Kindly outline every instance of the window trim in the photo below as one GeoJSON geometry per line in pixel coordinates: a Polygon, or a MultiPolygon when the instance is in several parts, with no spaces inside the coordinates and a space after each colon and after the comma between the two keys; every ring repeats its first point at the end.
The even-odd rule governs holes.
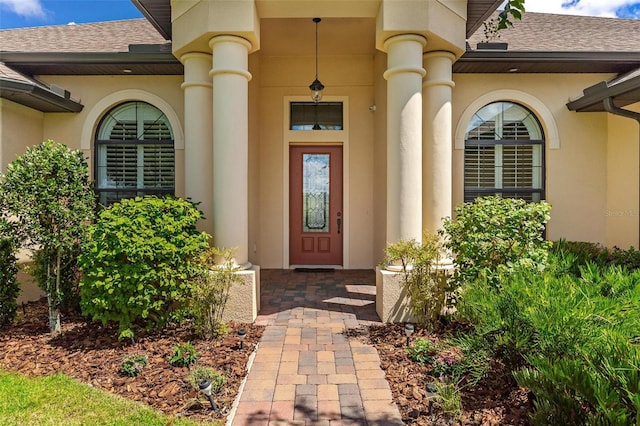
{"type": "Polygon", "coordinates": [[[474,199],[481,196],[495,195],[504,193],[511,194],[540,194],[540,200],[546,200],[546,148],[547,146],[544,127],[535,111],[519,102],[504,99],[490,102],[480,107],[469,116],[469,120],[464,124],[465,131],[462,174],[463,172],[463,200],[474,199]],[[494,182],[494,187],[469,187],[465,185],[466,155],[467,147],[494,147],[496,146],[540,146],[540,165],[541,163],[540,183],[540,187],[496,187],[494,182]],[[498,103],[510,103],[520,107],[529,112],[534,119],[541,133],[542,139],[466,139],[468,133],[467,129],[472,117],[482,109],[489,105],[498,103]]]}
{"type": "Polygon", "coordinates": [[[455,133],[454,144],[454,150],[464,150],[468,124],[475,113],[484,106],[491,103],[504,101],[518,104],[525,107],[535,114],[541,126],[544,137],[546,149],[552,150],[561,148],[558,128],[553,115],[545,103],[533,95],[523,91],[511,89],[499,89],[487,93],[479,97],[468,105],[460,117],[455,133]]]}
{"type": "Polygon", "coordinates": [[[163,196],[176,194],[176,152],[175,139],[127,139],[119,140],[115,139],[99,139],[97,138],[101,131],[102,127],[109,116],[112,112],[128,104],[138,103],[145,104],[157,110],[163,114],[173,137],[176,137],[169,117],[158,107],[148,102],[141,100],[127,100],[114,105],[103,113],[99,119],[95,129],[93,143],[94,193],[95,191],[100,205],[100,194],[107,193],[130,194],[125,198],[131,198],[140,195],[158,195],[163,196]],[[113,188],[103,187],[100,186],[99,169],[101,146],[107,146],[110,145],[127,145],[140,147],[147,145],[170,146],[173,148],[173,187],[160,187],[152,188],[138,187],[134,188],[130,187],[113,188]]]}
{"type": "MultiPolygon", "coordinates": [[[[306,101],[289,101],[289,115],[288,119],[289,127],[289,131],[299,132],[300,131],[316,131],[320,130],[329,131],[344,131],[345,126],[344,122],[345,118],[344,107],[344,102],[340,101],[321,101],[317,103],[305,100],[306,101]],[[294,116],[294,105],[315,107],[335,105],[333,106],[339,106],[340,112],[340,128],[330,129],[320,127],[319,129],[307,128],[294,128],[293,120],[294,116]]],[[[316,125],[323,126],[327,125],[320,122],[316,113],[316,125]]],[[[309,126],[309,124],[302,124],[302,126],[309,126]]]]}

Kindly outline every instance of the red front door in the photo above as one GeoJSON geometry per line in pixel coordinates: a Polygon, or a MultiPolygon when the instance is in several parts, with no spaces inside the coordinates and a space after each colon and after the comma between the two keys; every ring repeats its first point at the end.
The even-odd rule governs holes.
{"type": "Polygon", "coordinates": [[[343,265],[343,227],[344,219],[342,209],[342,146],[291,146],[290,154],[290,265],[343,265]]]}

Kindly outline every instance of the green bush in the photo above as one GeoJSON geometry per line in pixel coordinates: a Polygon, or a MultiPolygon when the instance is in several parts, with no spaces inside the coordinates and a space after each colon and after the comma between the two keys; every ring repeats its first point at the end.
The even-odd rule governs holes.
{"type": "Polygon", "coordinates": [[[196,230],[196,223],[203,214],[191,203],[183,199],[147,197],[124,200],[114,204],[101,212],[97,221],[90,229],[90,237],[79,260],[83,274],[80,286],[82,312],[104,323],[111,321],[118,322],[121,335],[130,335],[134,324],[149,328],[161,327],[178,311],[184,308],[192,290],[191,281],[202,272],[195,259],[207,246],[208,235],[196,230]]]}
{"type": "Polygon", "coordinates": [[[458,313],[460,318],[472,324],[476,335],[485,339],[493,354],[501,358],[515,371],[514,375],[520,385],[531,390],[535,396],[534,422],[541,424],[634,424],[638,421],[640,397],[638,392],[640,368],[640,351],[638,339],[640,333],[640,270],[629,273],[620,266],[599,266],[593,262],[579,267],[580,277],[561,273],[552,265],[559,260],[553,254],[550,259],[551,266],[544,271],[522,270],[497,275],[498,285],[492,285],[482,278],[464,287],[458,313]]]}
{"type": "Polygon", "coordinates": [[[536,203],[528,203],[520,199],[511,199],[492,196],[479,198],[473,203],[466,203],[456,207],[456,220],[445,219],[444,228],[448,236],[446,246],[453,252],[458,269],[454,277],[456,282],[460,285],[471,282],[480,277],[486,277],[488,283],[494,286],[497,282],[497,275],[502,271],[512,271],[522,267],[542,270],[547,262],[547,255],[550,244],[543,239],[545,224],[549,219],[550,205],[544,202],[536,203]]]}
{"type": "Polygon", "coordinates": [[[447,272],[436,267],[444,257],[444,249],[438,236],[431,234],[424,234],[422,243],[412,240],[402,240],[396,243],[388,245],[385,250],[385,258],[383,262],[387,265],[400,265],[403,275],[403,285],[409,298],[409,308],[419,323],[430,325],[434,325],[447,301],[447,291],[450,290],[447,272]]]}
{"type": "Polygon", "coordinates": [[[553,266],[558,274],[570,274],[576,277],[580,277],[580,268],[588,263],[594,263],[602,266],[606,264],[608,255],[607,249],[597,243],[578,241],[567,241],[563,239],[553,243],[552,251],[555,261],[553,266]]]}
{"type": "Polygon", "coordinates": [[[72,260],[74,248],[83,242],[87,234],[87,224],[93,220],[95,213],[95,194],[88,175],[88,165],[81,151],[71,149],[63,144],[48,140],[37,146],[27,149],[25,153],[8,165],[6,175],[0,175],[0,212],[9,217],[17,218],[10,226],[12,235],[21,247],[27,247],[40,252],[37,258],[40,270],[36,277],[40,286],[47,294],[49,306],[49,322],[51,333],[61,332],[59,309],[64,288],[62,280],[64,259],[72,260]]]}
{"type": "Polygon", "coordinates": [[[17,305],[16,301],[20,291],[20,286],[16,279],[17,269],[17,259],[15,255],[15,247],[11,240],[0,238],[0,329],[12,322],[15,317],[17,309],[17,305]]]}
{"type": "Polygon", "coordinates": [[[629,270],[635,270],[640,269],[640,251],[632,247],[626,250],[615,247],[608,252],[608,256],[607,261],[610,264],[622,266],[629,270]]]}
{"type": "Polygon", "coordinates": [[[190,308],[195,320],[197,330],[204,338],[218,338],[227,334],[229,329],[227,325],[222,322],[222,317],[228,299],[231,286],[235,283],[243,283],[242,279],[237,273],[240,268],[232,262],[232,250],[217,248],[211,248],[200,256],[199,261],[203,268],[200,275],[196,277],[192,297],[189,303],[190,308]]]}
{"type": "Polygon", "coordinates": [[[575,276],[580,276],[580,267],[588,263],[594,263],[599,266],[612,265],[620,266],[630,271],[640,269],[640,251],[632,247],[628,249],[623,249],[616,247],[608,249],[597,243],[577,241],[571,241],[561,240],[553,244],[553,252],[558,260],[557,264],[562,270],[575,276]]]}

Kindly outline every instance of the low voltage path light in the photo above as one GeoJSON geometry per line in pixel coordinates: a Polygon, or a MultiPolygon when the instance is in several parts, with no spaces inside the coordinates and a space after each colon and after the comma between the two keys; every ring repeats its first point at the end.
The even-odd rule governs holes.
{"type": "Polygon", "coordinates": [[[199,383],[199,388],[202,393],[207,396],[211,405],[212,410],[217,410],[217,406],[214,401],[211,390],[212,386],[210,380],[206,379],[199,383]]]}
{"type": "Polygon", "coordinates": [[[407,346],[409,346],[410,342],[410,336],[413,334],[414,330],[414,325],[409,323],[407,323],[404,328],[407,339],[406,347],[407,346]]]}
{"type": "Polygon", "coordinates": [[[246,330],[244,329],[239,329],[237,333],[240,340],[240,348],[242,351],[243,347],[243,342],[246,337],[246,330]]]}

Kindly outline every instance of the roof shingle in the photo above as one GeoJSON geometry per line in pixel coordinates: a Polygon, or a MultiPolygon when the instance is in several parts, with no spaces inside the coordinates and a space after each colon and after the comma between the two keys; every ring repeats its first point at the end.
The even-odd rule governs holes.
{"type": "MultiPolygon", "coordinates": [[[[509,51],[553,51],[560,52],[583,51],[606,51],[611,52],[636,51],[640,52],[640,20],[566,15],[526,12],[523,16],[521,21],[514,21],[514,26],[500,31],[498,39],[492,41],[507,42],[509,51]]],[[[484,36],[482,27],[468,40],[472,49],[476,48],[477,43],[483,41],[484,36]]]]}
{"type": "Polygon", "coordinates": [[[134,19],[84,24],[48,26],[3,30],[0,31],[0,51],[13,52],[127,52],[129,44],[163,44],[168,43],[146,19],[134,19]]]}

